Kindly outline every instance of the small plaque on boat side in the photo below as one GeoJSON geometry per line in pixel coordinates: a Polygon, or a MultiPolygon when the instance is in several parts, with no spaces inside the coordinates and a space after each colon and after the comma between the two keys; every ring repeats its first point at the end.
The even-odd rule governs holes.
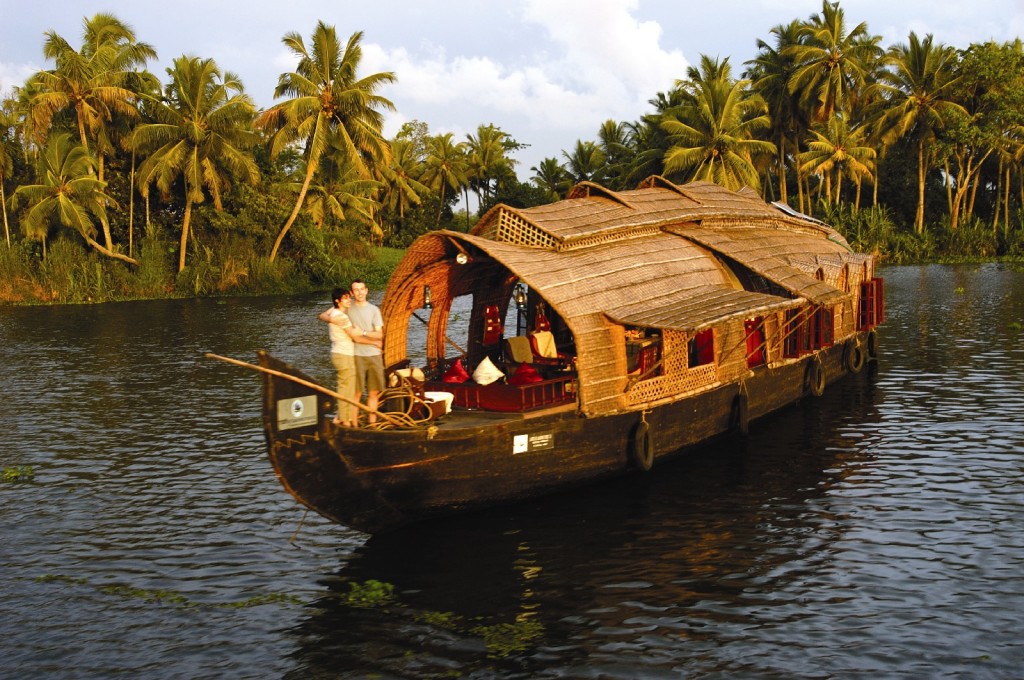
{"type": "Polygon", "coordinates": [[[317,400],[315,394],[303,397],[277,400],[277,422],[279,430],[284,430],[315,425],[317,421],[317,400]]]}
{"type": "Polygon", "coordinates": [[[514,435],[513,440],[513,454],[524,453],[530,451],[549,449],[554,449],[554,440],[553,433],[539,433],[537,434],[528,434],[514,435]]]}

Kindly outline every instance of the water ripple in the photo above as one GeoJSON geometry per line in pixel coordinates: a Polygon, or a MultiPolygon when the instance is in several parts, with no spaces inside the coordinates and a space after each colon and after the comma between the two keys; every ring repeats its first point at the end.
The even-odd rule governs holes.
{"type": "Polygon", "coordinates": [[[327,297],[144,302],[92,307],[13,309],[0,313],[0,346],[5,364],[2,465],[32,465],[34,481],[0,485],[0,634],[6,642],[2,675],[78,677],[343,677],[464,678],[1016,677],[1024,658],[1019,632],[1024,608],[1024,417],[1024,275],[992,265],[980,267],[909,267],[886,270],[888,310],[879,364],[751,427],[750,438],[717,443],[645,475],[370,539],[302,513],[279,486],[265,457],[258,409],[259,387],[254,375],[202,358],[205,351],[245,358],[265,347],[324,379],[331,375],[322,328],[314,322],[327,297]],[[365,610],[348,604],[350,589],[372,580],[395,585],[394,600],[365,610]]]}

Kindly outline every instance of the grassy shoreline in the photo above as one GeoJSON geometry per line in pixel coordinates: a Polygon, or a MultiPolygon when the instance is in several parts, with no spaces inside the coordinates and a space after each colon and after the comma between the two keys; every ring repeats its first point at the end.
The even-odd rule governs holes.
{"type": "Polygon", "coordinates": [[[363,278],[373,289],[383,289],[405,251],[400,248],[366,247],[346,258],[334,258],[310,272],[310,267],[283,257],[271,264],[266,257],[226,255],[201,259],[178,274],[174,272],[165,249],[143,247],[139,267],[131,267],[85,250],[68,240],[57,240],[44,259],[14,243],[10,249],[0,245],[0,306],[27,306],[81,304],[142,300],[290,295],[323,291],[346,285],[354,278],[363,278]]]}

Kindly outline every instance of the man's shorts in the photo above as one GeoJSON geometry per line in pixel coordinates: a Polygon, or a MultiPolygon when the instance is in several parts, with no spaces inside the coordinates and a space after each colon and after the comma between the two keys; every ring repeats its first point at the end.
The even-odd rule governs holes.
{"type": "Polygon", "coordinates": [[[360,395],[364,390],[379,392],[385,388],[384,381],[384,375],[382,355],[374,355],[372,356],[356,356],[355,359],[357,383],[357,389],[360,395]]]}

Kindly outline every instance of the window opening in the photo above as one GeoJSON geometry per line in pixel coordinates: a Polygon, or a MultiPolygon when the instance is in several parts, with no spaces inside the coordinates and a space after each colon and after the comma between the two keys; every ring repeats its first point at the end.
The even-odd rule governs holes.
{"type": "Polygon", "coordinates": [[[661,335],[654,330],[627,326],[625,330],[625,334],[627,365],[627,372],[634,375],[642,381],[663,374],[663,366],[661,365],[662,349],[661,335]]]}
{"type": "Polygon", "coordinates": [[[714,336],[713,329],[709,328],[698,332],[691,337],[688,342],[689,360],[688,365],[689,369],[714,362],[714,336]]]}
{"type": "Polygon", "coordinates": [[[746,335],[746,359],[748,368],[752,368],[766,364],[764,321],[763,316],[754,318],[745,320],[744,324],[746,335]]]}

